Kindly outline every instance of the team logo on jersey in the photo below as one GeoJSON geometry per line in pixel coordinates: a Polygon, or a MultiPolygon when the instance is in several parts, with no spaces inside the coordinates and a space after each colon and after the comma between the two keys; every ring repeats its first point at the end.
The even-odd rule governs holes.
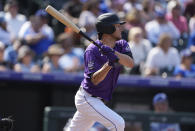
{"type": "Polygon", "coordinates": [[[89,70],[92,70],[94,67],[94,62],[93,61],[89,61],[88,66],[89,70]]]}
{"type": "Polygon", "coordinates": [[[130,47],[128,46],[124,49],[129,52],[130,51],[130,47]]]}

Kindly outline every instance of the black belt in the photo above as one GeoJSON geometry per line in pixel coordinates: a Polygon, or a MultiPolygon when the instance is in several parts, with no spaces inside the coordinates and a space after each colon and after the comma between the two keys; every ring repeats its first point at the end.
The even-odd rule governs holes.
{"type": "MultiPolygon", "coordinates": [[[[104,104],[105,102],[105,100],[103,98],[95,96],[91,94],[86,91],[87,93],[91,95],[91,97],[97,98],[100,99],[104,104]]],[[[83,87],[80,86],[79,90],[84,90],[83,87]]]]}
{"type": "Polygon", "coordinates": [[[90,96],[92,97],[100,99],[105,105],[106,101],[104,99],[93,95],[90,96]]]}

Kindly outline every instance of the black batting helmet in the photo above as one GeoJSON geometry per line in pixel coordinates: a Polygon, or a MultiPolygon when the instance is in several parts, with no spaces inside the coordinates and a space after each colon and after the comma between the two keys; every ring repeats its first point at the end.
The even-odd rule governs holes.
{"type": "Polygon", "coordinates": [[[125,24],[125,21],[120,21],[119,17],[115,14],[113,13],[106,13],[101,15],[97,18],[96,27],[98,33],[108,34],[112,34],[116,30],[113,24],[125,24]]]}

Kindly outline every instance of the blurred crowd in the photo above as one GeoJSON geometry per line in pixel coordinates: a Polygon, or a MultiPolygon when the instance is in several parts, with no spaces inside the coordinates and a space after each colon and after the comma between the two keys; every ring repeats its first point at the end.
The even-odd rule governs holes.
{"type": "MultiPolygon", "coordinates": [[[[97,34],[95,26],[97,16],[103,13],[110,12],[116,13],[121,19],[126,21],[126,23],[123,27],[122,37],[128,42],[134,58],[135,66],[131,69],[124,68],[121,73],[132,74],[147,76],[156,75],[164,77],[170,76],[174,76],[179,78],[184,77],[195,77],[195,0],[67,0],[62,5],[60,12],[67,16],[83,30],[90,37],[95,40],[97,39],[97,34]]],[[[50,17],[43,9],[39,8],[32,15],[28,16],[19,12],[20,4],[17,0],[7,0],[4,5],[1,5],[2,9],[0,13],[0,71],[6,71],[13,70],[17,72],[23,72],[46,73],[50,72],[54,73],[59,72],[82,72],[84,67],[84,50],[90,43],[78,34],[74,33],[70,28],[66,27],[50,17]]]]}

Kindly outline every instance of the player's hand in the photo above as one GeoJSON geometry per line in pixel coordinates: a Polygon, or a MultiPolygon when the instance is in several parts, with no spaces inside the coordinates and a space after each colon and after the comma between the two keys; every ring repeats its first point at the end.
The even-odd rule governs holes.
{"type": "Polygon", "coordinates": [[[109,62],[108,63],[109,66],[114,66],[114,64],[118,62],[119,58],[112,52],[110,52],[106,54],[107,57],[109,62]]]}
{"type": "Polygon", "coordinates": [[[106,55],[111,52],[114,53],[115,52],[114,49],[113,49],[106,45],[102,45],[101,48],[102,53],[105,55],[106,55]]]}
{"type": "Polygon", "coordinates": [[[107,57],[109,62],[108,61],[108,65],[113,66],[114,66],[114,63],[117,63],[119,59],[118,58],[114,53],[115,53],[115,50],[106,45],[102,45],[101,48],[101,50],[104,56],[105,54],[106,56],[107,57]]]}

